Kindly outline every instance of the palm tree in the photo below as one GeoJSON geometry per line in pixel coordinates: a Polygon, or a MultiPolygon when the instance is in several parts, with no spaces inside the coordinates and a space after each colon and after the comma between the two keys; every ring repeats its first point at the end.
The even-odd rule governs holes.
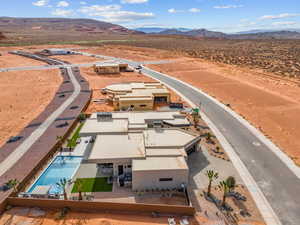
{"type": "Polygon", "coordinates": [[[20,182],[16,179],[13,179],[9,180],[6,184],[6,185],[9,189],[13,188],[13,192],[16,193],[17,191],[17,186],[19,183],[20,182]]]}
{"type": "Polygon", "coordinates": [[[83,190],[83,181],[81,179],[77,179],[73,182],[76,187],[77,190],[79,195],[78,200],[83,200],[82,194],[83,190]]]}
{"type": "Polygon", "coordinates": [[[86,119],[86,115],[84,113],[80,113],[78,117],[78,119],[81,123],[82,122],[86,119]]]}
{"type": "Polygon", "coordinates": [[[219,188],[223,190],[223,195],[222,204],[223,208],[226,204],[226,198],[230,188],[229,187],[228,183],[226,182],[228,181],[221,181],[219,185],[219,188]]]}
{"type": "Polygon", "coordinates": [[[63,146],[62,148],[63,142],[63,137],[61,136],[56,136],[56,138],[57,142],[60,147],[60,151],[62,152],[63,146]]]}
{"type": "Polygon", "coordinates": [[[235,191],[234,190],[236,184],[236,181],[234,177],[233,176],[229,176],[226,180],[227,185],[228,183],[229,188],[229,192],[235,191]]]}
{"type": "Polygon", "coordinates": [[[200,116],[198,111],[194,109],[195,110],[193,110],[191,115],[192,115],[194,127],[197,128],[199,121],[200,116]]]}
{"type": "Polygon", "coordinates": [[[62,178],[61,180],[60,178],[60,181],[56,183],[57,187],[62,190],[63,190],[64,200],[68,200],[66,190],[66,186],[68,182],[66,178],[62,178]]]}
{"type": "Polygon", "coordinates": [[[208,197],[211,193],[211,186],[213,181],[217,179],[218,179],[218,173],[212,170],[207,170],[206,173],[207,178],[208,176],[209,181],[207,195],[208,193],[208,197]]]}
{"type": "Polygon", "coordinates": [[[208,132],[207,135],[206,139],[208,142],[211,141],[212,136],[210,132],[208,132]]]}

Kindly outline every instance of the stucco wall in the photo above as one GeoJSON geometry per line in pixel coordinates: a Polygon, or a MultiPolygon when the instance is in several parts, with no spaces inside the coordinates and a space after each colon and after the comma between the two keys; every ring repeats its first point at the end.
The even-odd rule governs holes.
{"type": "Polygon", "coordinates": [[[157,188],[162,189],[172,188],[176,188],[180,187],[182,183],[188,184],[188,170],[165,170],[163,171],[133,171],[132,174],[132,189],[135,190],[141,190],[157,188]],[[171,181],[159,181],[160,178],[173,178],[173,180],[171,181]]]}

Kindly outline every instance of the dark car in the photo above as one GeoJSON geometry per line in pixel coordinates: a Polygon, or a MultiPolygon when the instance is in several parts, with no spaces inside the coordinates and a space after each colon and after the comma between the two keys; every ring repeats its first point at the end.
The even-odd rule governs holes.
{"type": "Polygon", "coordinates": [[[13,136],[8,139],[7,143],[12,143],[17,141],[21,139],[23,137],[21,136],[13,136]]]}

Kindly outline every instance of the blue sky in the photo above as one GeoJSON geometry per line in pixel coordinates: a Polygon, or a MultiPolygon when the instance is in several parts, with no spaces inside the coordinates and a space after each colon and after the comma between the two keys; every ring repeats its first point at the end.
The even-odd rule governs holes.
{"type": "Polygon", "coordinates": [[[1,1],[0,16],[25,17],[60,17],[83,18],[90,18],[119,24],[130,28],[141,27],[165,27],[206,28],[212,30],[227,32],[232,32],[256,29],[273,29],[300,28],[300,5],[299,0],[287,0],[283,1],[275,0],[15,0],[1,1]]]}

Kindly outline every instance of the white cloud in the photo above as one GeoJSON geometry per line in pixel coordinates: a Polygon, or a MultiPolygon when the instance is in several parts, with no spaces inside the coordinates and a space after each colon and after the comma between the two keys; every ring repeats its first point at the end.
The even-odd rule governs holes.
{"type": "Polygon", "coordinates": [[[96,17],[102,17],[104,21],[118,23],[123,23],[132,22],[138,20],[142,20],[147,19],[154,18],[154,14],[150,12],[142,13],[141,12],[125,11],[121,10],[122,7],[119,5],[93,5],[91,6],[85,6],[81,7],[78,11],[89,16],[96,17]]]}
{"type": "Polygon", "coordinates": [[[167,12],[172,13],[176,13],[177,11],[173,8],[167,10],[169,11],[167,12]]]}
{"type": "Polygon", "coordinates": [[[61,1],[57,3],[57,7],[68,7],[69,5],[70,4],[66,1],[61,1]]]}
{"type": "Polygon", "coordinates": [[[55,16],[67,17],[71,16],[75,14],[73,10],[66,10],[60,9],[56,9],[50,13],[55,16]]]}
{"type": "Polygon", "coordinates": [[[272,19],[270,20],[275,19],[288,18],[300,16],[300,14],[290,13],[281,13],[283,14],[275,15],[265,15],[259,18],[262,20],[267,20],[272,19]]]}
{"type": "Polygon", "coordinates": [[[201,10],[197,8],[192,8],[188,10],[190,11],[188,12],[197,13],[201,11],[201,10]]]}
{"type": "Polygon", "coordinates": [[[31,3],[35,6],[42,7],[44,6],[48,6],[47,5],[49,1],[47,0],[39,0],[38,1],[31,3]]]}
{"type": "Polygon", "coordinates": [[[78,2],[82,5],[85,5],[88,4],[84,1],[83,1],[78,2]]]}
{"type": "Polygon", "coordinates": [[[297,23],[293,21],[285,21],[281,22],[273,22],[272,25],[275,26],[283,26],[296,25],[297,23]]]}
{"type": "Polygon", "coordinates": [[[126,4],[137,4],[146,3],[149,1],[147,0],[121,0],[121,3],[126,4]]]}
{"type": "Polygon", "coordinates": [[[96,16],[100,14],[98,13],[114,11],[118,11],[122,8],[121,7],[120,5],[93,5],[91,6],[84,6],[79,9],[79,12],[86,14],[90,16],[96,16]]]}
{"type": "Polygon", "coordinates": [[[200,9],[196,8],[191,8],[188,10],[180,10],[172,8],[171,8],[167,10],[169,11],[168,12],[172,14],[179,13],[189,12],[192,13],[197,13],[201,11],[200,9]]]}
{"type": "Polygon", "coordinates": [[[238,8],[245,7],[242,5],[221,5],[219,6],[214,6],[215,9],[225,9],[238,8]]]}

